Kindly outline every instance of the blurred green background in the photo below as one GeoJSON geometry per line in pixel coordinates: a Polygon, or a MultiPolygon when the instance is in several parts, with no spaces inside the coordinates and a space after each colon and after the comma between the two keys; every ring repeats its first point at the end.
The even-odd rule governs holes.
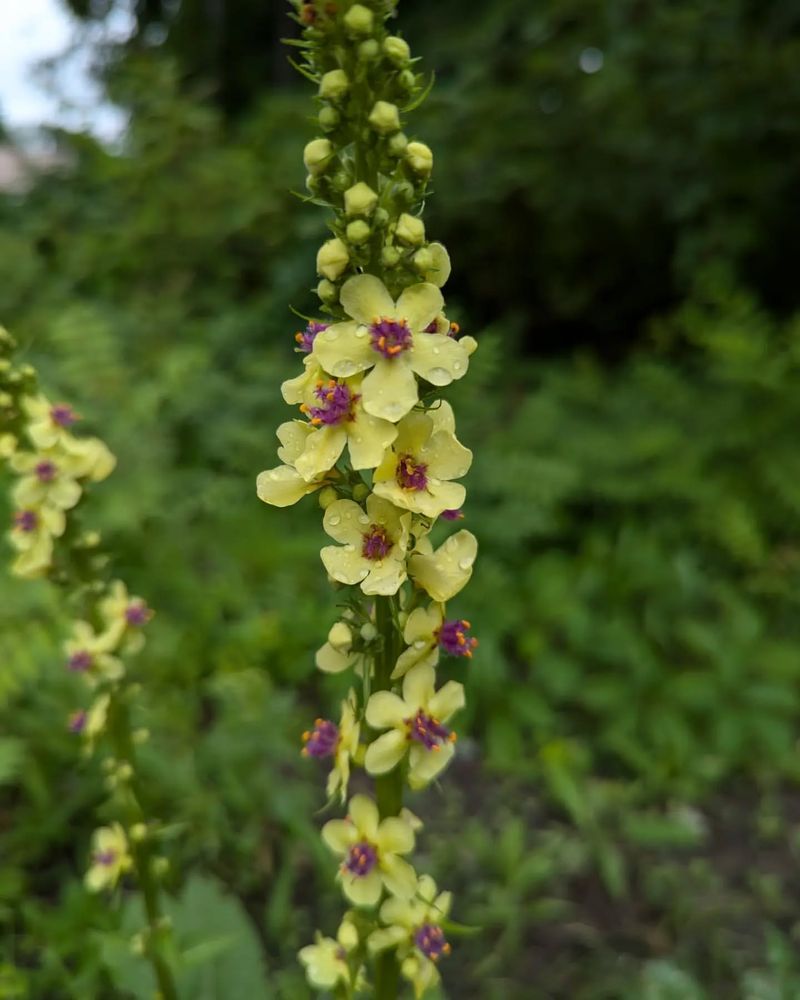
{"type": "MultiPolygon", "coordinates": [[[[483,928],[443,965],[444,997],[468,1000],[790,1000],[800,997],[798,726],[800,722],[800,139],[800,9],[794,0],[496,0],[480,5],[402,0],[398,25],[438,82],[407,131],[431,144],[437,157],[427,230],[451,250],[450,315],[482,343],[468,378],[451,392],[463,438],[475,451],[465,523],[481,540],[477,573],[453,608],[471,620],[482,645],[466,672],[469,710],[459,726],[461,754],[444,781],[411,804],[427,821],[417,861],[456,894],[455,919],[483,928]]],[[[138,0],[135,36],[96,55],[108,95],[131,114],[128,134],[113,148],[85,134],[56,134],[62,163],[23,192],[0,194],[0,313],[54,396],[70,398],[120,457],[118,472],[92,498],[122,576],[159,611],[142,665],[150,810],[173,823],[174,921],[192,960],[184,987],[191,1000],[302,1000],[309,995],[294,955],[319,926],[330,934],[341,909],[331,860],[318,840],[323,776],[299,757],[299,733],[316,714],[333,712],[343,683],[315,674],[312,655],[336,613],[319,561],[320,513],[313,498],[291,512],[267,509],[255,499],[255,474],[274,463],[274,427],[288,416],[277,387],[296,368],[290,307],[312,311],[313,255],[325,232],[323,214],[288,193],[303,188],[302,145],[315,134],[310,87],[292,73],[279,37],[295,32],[280,1],[138,0]]],[[[47,587],[2,579],[0,593],[0,998],[115,1000],[149,995],[149,972],[129,953],[137,900],[113,911],[81,889],[90,833],[104,801],[102,769],[79,754],[64,720],[81,693],[61,668],[59,609],[47,587]]],[[[78,15],[102,20],[114,1],[70,0],[78,15]]]]}

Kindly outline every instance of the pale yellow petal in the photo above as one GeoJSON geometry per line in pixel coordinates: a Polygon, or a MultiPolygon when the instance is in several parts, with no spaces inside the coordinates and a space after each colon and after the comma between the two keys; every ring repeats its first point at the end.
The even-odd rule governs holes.
{"type": "Polygon", "coordinates": [[[421,664],[409,671],[405,676],[403,682],[403,701],[415,711],[421,708],[426,710],[429,703],[433,696],[435,684],[435,671],[432,666],[421,664]]]}
{"type": "Polygon", "coordinates": [[[388,773],[398,764],[405,754],[408,747],[408,742],[405,734],[396,729],[392,729],[385,733],[368,746],[365,753],[364,766],[368,773],[374,775],[388,773]]]}
{"type": "Polygon", "coordinates": [[[443,620],[442,608],[435,604],[431,604],[426,608],[420,607],[411,612],[405,624],[403,636],[405,642],[409,645],[421,640],[425,643],[432,641],[435,634],[441,627],[443,620]]]}
{"type": "Polygon", "coordinates": [[[374,320],[395,315],[395,304],[382,281],[373,275],[363,274],[352,277],[345,282],[340,291],[340,302],[346,313],[359,323],[369,326],[374,320]]]}
{"type": "Polygon", "coordinates": [[[377,868],[365,876],[355,876],[345,872],[342,876],[342,888],[345,895],[355,906],[370,907],[377,905],[382,893],[382,880],[377,868]]]}
{"type": "Polygon", "coordinates": [[[325,546],[320,553],[321,559],[329,575],[337,582],[352,585],[360,583],[368,572],[369,563],[356,551],[347,551],[345,547],[335,546],[325,546]]]}
{"type": "Polygon", "coordinates": [[[455,752],[454,744],[448,742],[443,744],[436,750],[430,750],[418,744],[410,747],[408,781],[411,789],[418,790],[426,786],[438,776],[450,762],[455,752]]]}
{"type": "Polygon", "coordinates": [[[332,469],[343,451],[347,440],[347,434],[342,426],[325,426],[316,430],[307,437],[305,447],[302,454],[295,460],[295,468],[306,481],[311,481],[332,469]]]}
{"type": "Polygon", "coordinates": [[[455,713],[463,708],[465,704],[465,696],[463,684],[451,679],[438,690],[428,701],[428,712],[442,722],[447,722],[455,713]]]}
{"type": "Polygon", "coordinates": [[[422,640],[418,640],[403,651],[398,658],[391,676],[392,681],[401,678],[412,668],[422,664],[435,666],[439,659],[439,651],[438,644],[433,640],[427,643],[422,640]]]}
{"type": "Polygon", "coordinates": [[[463,588],[471,577],[472,569],[477,553],[477,541],[471,533],[465,530],[461,530],[449,538],[434,553],[427,555],[416,553],[411,556],[409,562],[410,573],[415,583],[426,591],[433,600],[443,603],[449,600],[463,588]]]}
{"type": "Polygon", "coordinates": [[[347,853],[352,845],[358,841],[358,831],[354,823],[340,819],[329,820],[322,828],[321,835],[323,841],[333,853],[343,855],[347,853]]]}
{"type": "Polygon", "coordinates": [[[444,386],[464,376],[469,366],[469,356],[460,343],[446,335],[435,333],[420,333],[415,335],[413,348],[410,359],[411,368],[422,378],[436,386],[444,386]]]}
{"type": "MultiPolygon", "coordinates": [[[[408,938],[408,931],[402,927],[395,926],[374,930],[367,940],[367,946],[368,950],[371,955],[377,954],[390,948],[394,948],[408,938]]],[[[383,906],[380,911],[383,912],[383,906]]]]}
{"type": "Polygon", "coordinates": [[[379,814],[377,804],[368,796],[359,793],[351,798],[348,808],[348,815],[361,835],[369,841],[374,842],[377,835],[379,820],[379,814]]]}
{"type": "Polygon", "coordinates": [[[329,375],[337,377],[347,377],[371,367],[380,356],[372,348],[367,329],[355,323],[346,322],[335,324],[318,334],[314,342],[313,355],[329,375]]]}
{"type": "Polygon", "coordinates": [[[257,478],[257,496],[264,502],[277,507],[286,507],[296,503],[306,495],[319,488],[318,484],[307,483],[294,468],[285,465],[261,472],[257,478]]]}
{"type": "Polygon", "coordinates": [[[392,894],[402,899],[412,897],[416,891],[417,877],[413,866],[393,853],[381,861],[381,871],[385,885],[392,894]]]}
{"type": "Polygon", "coordinates": [[[356,411],[355,420],[347,426],[347,437],[352,467],[357,470],[372,469],[380,464],[386,451],[397,436],[397,429],[391,422],[371,415],[359,406],[356,411]]]}
{"type": "Polygon", "coordinates": [[[387,729],[402,724],[405,718],[410,715],[409,708],[405,701],[396,694],[389,691],[379,691],[372,694],[366,706],[365,717],[368,724],[375,729],[387,729]]]}
{"type": "Polygon", "coordinates": [[[377,844],[380,851],[386,853],[407,854],[414,850],[415,839],[413,831],[409,825],[402,819],[398,817],[388,817],[380,823],[377,836],[377,844]]]}
{"type": "Polygon", "coordinates": [[[441,292],[434,284],[423,282],[408,287],[401,294],[397,302],[396,311],[397,317],[406,319],[410,328],[415,335],[415,342],[418,331],[422,331],[436,318],[437,314],[443,310],[444,302],[441,292]]]}
{"type": "Polygon", "coordinates": [[[421,451],[419,456],[423,463],[427,464],[429,477],[450,480],[460,478],[468,472],[472,462],[472,451],[464,446],[448,431],[437,431],[431,437],[421,451]]]}
{"type": "Polygon", "coordinates": [[[418,400],[418,388],[417,383],[406,354],[401,354],[391,359],[387,359],[375,353],[376,360],[375,368],[365,377],[362,387],[363,405],[365,410],[374,416],[393,422],[398,421],[414,407],[418,400]]]}
{"type": "Polygon", "coordinates": [[[277,429],[276,434],[280,443],[277,453],[280,460],[286,464],[293,465],[296,459],[304,450],[308,436],[315,430],[308,422],[300,420],[292,420],[282,423],[277,429]]]}
{"type": "Polygon", "coordinates": [[[362,592],[369,596],[375,595],[390,596],[396,593],[408,577],[405,562],[403,558],[388,557],[380,562],[363,563],[371,568],[360,584],[362,592]]]}
{"type": "Polygon", "coordinates": [[[364,510],[356,503],[348,499],[340,499],[331,504],[326,508],[323,520],[323,528],[330,537],[343,544],[351,544],[357,546],[359,551],[362,544],[362,532],[366,527],[364,510]]]}

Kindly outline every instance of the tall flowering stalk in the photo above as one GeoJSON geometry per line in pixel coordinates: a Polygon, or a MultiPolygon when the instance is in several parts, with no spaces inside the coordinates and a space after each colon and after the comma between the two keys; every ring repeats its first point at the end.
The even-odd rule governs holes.
{"type": "Polygon", "coordinates": [[[428,240],[421,214],[434,162],[429,147],[403,133],[405,118],[427,93],[405,40],[387,31],[393,1],[295,3],[295,18],[303,27],[298,68],[317,88],[319,136],[303,152],[310,200],[332,211],[331,235],[316,255],[321,315],[295,336],[304,370],[281,386],[286,403],[299,408],[299,417],[278,427],[280,465],[259,474],[257,492],[264,502],[282,508],[318,491],[328,543],[320,552],[325,570],[343,594],[342,613],[315,659],[323,673],[351,672],[352,684],[337,721],[318,719],[303,736],[305,756],[332,761],[327,788],[329,799],[346,804],[351,769],[363,768],[374,781],[374,795],[353,794],[345,818],[326,822],[321,837],[338,861],[337,879],[349,907],[334,938],[321,936],[299,953],[311,985],[350,998],[372,989],[378,1000],[397,998],[401,974],[420,997],[439,980],[438,963],[451,950],[446,938],[450,896],[409,862],[422,823],[404,806],[404,792],[423,789],[440,776],[456,750],[450,720],[465,703],[462,683],[437,677],[443,655],[452,657],[457,675],[476,644],[467,621],[449,615],[446,605],[471,577],[478,543],[469,531],[458,530],[436,546],[430,536],[439,521],[459,520],[472,453],[457,440],[454,413],[440,390],[466,375],[476,342],[447,320],[441,289],[450,274],[449,256],[443,245],[428,240]]]}
{"type": "Polygon", "coordinates": [[[141,889],[148,926],[134,940],[134,945],[152,964],[162,1000],[177,999],[169,958],[172,946],[169,924],[162,911],[161,884],[167,861],[158,854],[158,826],[146,817],[137,762],[137,746],[148,734],[133,725],[137,687],[129,659],[145,645],[143,630],[153,614],[143,599],[129,594],[124,582],[108,578],[108,556],[102,551],[99,533],[82,526],[83,502],[89,488],[112,473],[116,459],[101,440],[76,435],[73,429],[79,418],[70,405],[50,402],[38,389],[35,370],[27,364],[14,364],[15,341],[0,327],[0,459],[16,477],[11,490],[13,513],[9,540],[15,553],[10,573],[22,579],[46,578],[63,590],[67,607],[76,612],[69,637],[64,642],[64,667],[85,682],[85,704],[71,715],[67,724],[89,753],[103,751],[114,822],[95,830],[85,885],[91,891],[113,891],[124,876],[133,875],[141,889]]]}

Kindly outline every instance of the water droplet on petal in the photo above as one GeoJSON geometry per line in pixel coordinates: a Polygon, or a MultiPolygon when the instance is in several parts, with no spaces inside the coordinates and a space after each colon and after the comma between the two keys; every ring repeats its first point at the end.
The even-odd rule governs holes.
{"type": "Polygon", "coordinates": [[[329,517],[328,521],[331,526],[336,526],[342,521],[339,515],[334,515],[329,517]]]}
{"type": "Polygon", "coordinates": [[[441,484],[441,480],[437,478],[432,477],[428,477],[428,484],[432,486],[437,486],[441,484]]]}
{"type": "Polygon", "coordinates": [[[355,546],[349,543],[344,546],[344,548],[346,552],[351,552],[355,551],[355,546]]]}
{"type": "Polygon", "coordinates": [[[462,367],[462,363],[458,361],[454,361],[452,366],[454,371],[460,371],[462,367]]]}
{"type": "Polygon", "coordinates": [[[441,367],[435,367],[430,370],[428,374],[429,380],[435,384],[446,384],[452,381],[452,377],[448,371],[441,367]]]}
{"type": "Polygon", "coordinates": [[[363,326],[359,326],[355,332],[355,337],[362,338],[366,336],[367,332],[367,328],[363,326]]]}
{"type": "Polygon", "coordinates": [[[440,348],[436,345],[433,349],[432,354],[437,355],[441,353],[440,348]]]}
{"type": "Polygon", "coordinates": [[[365,579],[369,574],[369,570],[365,569],[363,569],[359,572],[359,576],[361,580],[365,579]]]}
{"type": "Polygon", "coordinates": [[[413,645],[415,649],[421,649],[425,647],[426,643],[423,640],[419,639],[421,640],[416,640],[413,645]]]}
{"type": "Polygon", "coordinates": [[[339,336],[339,331],[332,326],[325,330],[322,335],[325,340],[331,342],[336,340],[339,336]]]}
{"type": "Polygon", "coordinates": [[[342,583],[347,583],[347,578],[345,574],[341,573],[336,573],[333,578],[342,583]]]}
{"type": "Polygon", "coordinates": [[[461,559],[458,564],[459,568],[463,571],[470,569],[472,565],[472,559],[461,559]]]}
{"type": "Polygon", "coordinates": [[[360,523],[365,525],[370,523],[370,519],[368,515],[362,512],[358,519],[360,523]]]}

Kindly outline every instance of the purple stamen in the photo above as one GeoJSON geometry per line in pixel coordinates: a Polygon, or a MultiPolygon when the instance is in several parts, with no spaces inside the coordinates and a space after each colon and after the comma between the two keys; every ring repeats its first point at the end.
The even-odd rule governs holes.
{"type": "Polygon", "coordinates": [[[314,342],[318,334],[328,328],[330,324],[314,321],[310,321],[304,331],[295,334],[295,339],[298,345],[298,351],[309,354],[312,350],[314,342]]]}
{"type": "Polygon", "coordinates": [[[31,533],[36,529],[39,523],[39,516],[35,511],[29,510],[15,512],[13,519],[13,523],[15,528],[25,533],[31,533]]]}
{"type": "Polygon", "coordinates": [[[416,462],[413,456],[407,454],[399,456],[396,472],[396,481],[402,489],[413,491],[424,491],[427,486],[427,465],[416,462]]]}
{"type": "Polygon", "coordinates": [[[339,739],[339,728],[331,721],[318,718],[315,722],[314,729],[303,733],[302,737],[305,744],[302,753],[305,755],[320,759],[333,756],[338,745],[339,739]]]}
{"type": "Polygon", "coordinates": [[[318,382],[314,395],[322,402],[322,406],[309,406],[303,403],[301,410],[309,415],[310,421],[315,426],[325,425],[330,426],[355,420],[354,407],[360,396],[352,393],[349,387],[344,383],[331,380],[326,383],[318,382]]]}
{"type": "Polygon", "coordinates": [[[51,482],[56,477],[57,468],[55,464],[48,460],[37,463],[34,469],[35,474],[39,481],[43,483],[51,482]]]}
{"type": "Polygon", "coordinates": [[[83,672],[91,667],[93,659],[92,655],[88,651],[82,650],[71,655],[67,663],[68,670],[78,672],[83,672]]]}
{"type": "Polygon", "coordinates": [[[447,509],[442,511],[440,516],[445,520],[452,521],[463,519],[465,517],[461,509],[447,509]]]}
{"type": "Polygon", "coordinates": [[[455,734],[437,720],[420,709],[415,716],[405,721],[408,729],[408,739],[421,743],[427,750],[439,750],[444,742],[455,742],[455,734]]]}
{"type": "Polygon", "coordinates": [[[94,852],[93,857],[94,863],[107,867],[113,865],[117,858],[117,852],[113,850],[94,852]]]}
{"type": "Polygon", "coordinates": [[[85,727],[87,719],[87,713],[83,710],[78,710],[70,714],[68,721],[68,728],[71,733],[78,734],[82,732],[85,727]]]}
{"type": "Polygon", "coordinates": [[[384,317],[374,321],[369,328],[372,348],[389,360],[412,347],[413,337],[405,319],[397,320],[384,317]]]}
{"type": "Polygon", "coordinates": [[[375,867],[378,859],[375,847],[365,840],[352,846],[344,863],[343,868],[354,876],[361,877],[368,875],[375,867]]]}
{"type": "Polygon", "coordinates": [[[389,537],[385,527],[375,524],[371,524],[367,533],[363,534],[362,556],[367,559],[376,561],[385,558],[393,546],[393,542],[389,537]]]}
{"type": "Polygon", "coordinates": [[[472,657],[472,651],[478,646],[478,640],[473,637],[467,637],[466,632],[472,627],[467,620],[450,620],[443,623],[437,634],[438,643],[445,653],[452,656],[467,657],[472,657]]]}
{"type": "Polygon", "coordinates": [[[125,611],[125,618],[127,623],[134,627],[139,627],[144,625],[149,621],[152,616],[152,612],[148,607],[144,601],[134,601],[129,604],[125,611]]]}
{"type": "Polygon", "coordinates": [[[443,955],[449,955],[451,948],[445,937],[441,927],[431,924],[424,924],[415,933],[414,940],[417,947],[426,957],[435,963],[443,955]]]}
{"type": "Polygon", "coordinates": [[[79,418],[72,408],[68,405],[64,404],[57,404],[50,408],[50,416],[52,421],[56,424],[62,427],[68,427],[75,423],[79,418]]]}

